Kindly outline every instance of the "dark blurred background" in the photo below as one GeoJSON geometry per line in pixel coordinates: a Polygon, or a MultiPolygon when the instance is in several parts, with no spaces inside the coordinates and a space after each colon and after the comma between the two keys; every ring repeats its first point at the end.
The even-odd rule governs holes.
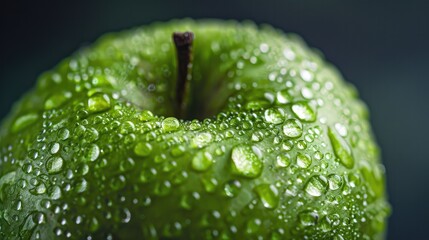
{"type": "Polygon", "coordinates": [[[249,19],[259,23],[267,23],[288,32],[295,32],[301,35],[310,45],[319,49],[341,70],[347,80],[356,85],[371,111],[371,121],[383,154],[383,160],[387,170],[388,190],[394,213],[389,220],[388,239],[427,239],[429,230],[427,225],[429,221],[429,149],[427,145],[429,132],[429,5],[424,1],[411,0],[371,1],[326,0],[322,1],[275,0],[253,1],[249,0],[227,1],[196,1],[174,0],[162,1],[112,0],[36,1],[9,0],[0,2],[0,119],[6,115],[15,101],[33,86],[38,75],[81,47],[89,44],[104,33],[174,18],[190,17],[195,18],[249,19]]]}

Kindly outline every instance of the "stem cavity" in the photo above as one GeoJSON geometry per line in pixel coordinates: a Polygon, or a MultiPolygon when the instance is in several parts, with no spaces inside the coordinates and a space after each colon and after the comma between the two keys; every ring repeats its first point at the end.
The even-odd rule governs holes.
{"type": "Polygon", "coordinates": [[[194,35],[192,32],[175,32],[172,37],[176,48],[177,58],[177,71],[176,94],[176,117],[183,118],[186,114],[188,101],[187,97],[189,88],[188,84],[191,80],[192,66],[192,46],[194,35]]]}

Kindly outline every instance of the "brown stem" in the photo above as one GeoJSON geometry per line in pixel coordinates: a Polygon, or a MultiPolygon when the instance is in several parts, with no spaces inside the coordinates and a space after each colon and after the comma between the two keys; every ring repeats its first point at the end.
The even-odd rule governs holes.
{"type": "Polygon", "coordinates": [[[177,71],[176,94],[176,105],[177,103],[176,112],[176,116],[182,118],[184,117],[187,105],[187,99],[185,99],[189,87],[187,86],[189,81],[191,80],[192,60],[192,46],[194,35],[192,32],[174,32],[173,35],[173,40],[176,48],[177,58],[177,71]]]}

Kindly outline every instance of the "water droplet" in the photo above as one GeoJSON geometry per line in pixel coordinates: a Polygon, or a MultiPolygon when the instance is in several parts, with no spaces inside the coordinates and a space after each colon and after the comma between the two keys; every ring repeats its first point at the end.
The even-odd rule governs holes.
{"type": "Polygon", "coordinates": [[[301,120],[303,121],[312,122],[316,120],[316,115],[315,110],[312,109],[307,102],[297,102],[292,105],[292,110],[295,115],[301,120]]]}
{"type": "Polygon", "coordinates": [[[94,144],[90,144],[86,149],[85,158],[86,161],[94,161],[98,158],[100,153],[100,149],[99,149],[98,145],[94,144]]]}
{"type": "Polygon", "coordinates": [[[299,120],[295,119],[288,119],[284,125],[283,126],[283,131],[286,136],[292,138],[296,138],[301,136],[303,132],[303,128],[302,124],[299,120]]]}
{"type": "Polygon", "coordinates": [[[334,174],[332,174],[328,176],[329,189],[332,190],[336,190],[340,188],[341,188],[342,184],[343,184],[343,180],[341,176],[334,174]]]}
{"type": "Polygon", "coordinates": [[[58,153],[58,152],[60,148],[60,144],[58,143],[53,143],[50,150],[51,154],[55,154],[58,153]]]}
{"type": "Polygon", "coordinates": [[[84,179],[82,179],[76,183],[75,187],[75,191],[79,193],[81,193],[85,191],[86,191],[88,184],[86,180],[84,179]]]}
{"type": "Polygon", "coordinates": [[[122,210],[121,217],[121,221],[122,223],[126,223],[130,222],[132,214],[131,216],[131,212],[127,209],[129,208],[125,208],[122,210]]]}
{"type": "Polygon", "coordinates": [[[262,221],[260,219],[256,218],[252,219],[251,219],[247,222],[246,231],[247,234],[254,234],[258,233],[261,229],[262,221]]]}
{"type": "Polygon", "coordinates": [[[126,160],[122,160],[120,163],[119,169],[121,172],[125,172],[133,169],[135,165],[135,163],[133,159],[131,158],[127,158],[126,160]]]}
{"type": "Polygon", "coordinates": [[[204,177],[201,179],[204,186],[204,190],[205,188],[206,192],[208,192],[210,193],[215,191],[218,185],[218,181],[214,178],[208,178],[204,177]]]}
{"type": "Polygon", "coordinates": [[[23,171],[28,174],[32,172],[33,168],[33,166],[31,164],[27,163],[23,165],[22,168],[23,171]]]}
{"type": "Polygon", "coordinates": [[[62,93],[58,93],[51,96],[46,100],[44,105],[45,109],[45,110],[49,110],[57,108],[64,104],[67,101],[72,97],[72,94],[69,92],[66,92],[62,93]]]}
{"type": "Polygon", "coordinates": [[[224,186],[224,193],[227,197],[231,197],[231,198],[236,196],[239,192],[241,187],[241,183],[237,180],[227,182],[224,186]]]}
{"type": "Polygon", "coordinates": [[[110,109],[111,105],[109,96],[106,94],[100,93],[96,93],[88,99],[88,110],[93,113],[105,111],[109,109],[110,109]]]}
{"type": "Polygon", "coordinates": [[[169,194],[171,190],[171,183],[168,181],[165,181],[161,182],[157,182],[155,186],[154,193],[159,196],[165,196],[169,194]]]}
{"type": "Polygon", "coordinates": [[[213,160],[212,155],[208,152],[199,152],[193,157],[192,162],[192,168],[197,171],[205,171],[212,166],[213,162],[213,160]]]}
{"type": "Polygon", "coordinates": [[[170,152],[173,157],[178,157],[182,156],[185,152],[186,150],[185,146],[181,145],[177,145],[173,147],[170,152]]]}
{"type": "Polygon", "coordinates": [[[113,189],[111,190],[117,191],[123,189],[126,185],[126,180],[127,180],[124,175],[119,175],[119,176],[112,178],[111,177],[110,183],[110,187],[113,189]]]}
{"type": "Polygon", "coordinates": [[[328,128],[328,135],[333,149],[335,154],[339,159],[342,164],[346,167],[350,169],[353,168],[354,164],[354,159],[352,155],[351,149],[347,143],[342,137],[338,136],[336,132],[330,128],[328,128]]]}
{"type": "Polygon", "coordinates": [[[302,212],[298,215],[298,218],[300,225],[304,227],[313,226],[317,224],[319,217],[318,213],[315,211],[311,210],[307,210],[302,212]]]}
{"type": "Polygon", "coordinates": [[[328,185],[327,181],[325,177],[316,175],[316,176],[311,177],[309,181],[307,183],[305,187],[305,191],[310,195],[313,196],[318,197],[325,193],[327,191],[328,185]]]}
{"type": "Polygon", "coordinates": [[[57,135],[59,139],[64,140],[68,139],[70,135],[70,131],[66,128],[60,128],[62,129],[58,130],[58,134],[57,135]]]}
{"type": "Polygon", "coordinates": [[[340,123],[336,123],[335,126],[335,128],[339,134],[340,135],[343,137],[347,136],[348,132],[346,127],[340,123]]]}
{"type": "Polygon", "coordinates": [[[139,178],[141,182],[146,183],[151,181],[154,180],[157,175],[157,172],[155,168],[152,168],[148,169],[143,169],[140,174],[140,176],[139,178]]]}
{"type": "Polygon", "coordinates": [[[206,146],[210,143],[212,142],[212,134],[208,133],[209,132],[204,132],[199,134],[194,137],[191,144],[193,148],[202,148],[206,146]]]}
{"type": "Polygon", "coordinates": [[[293,98],[289,93],[287,89],[283,90],[282,90],[278,92],[277,91],[276,98],[278,103],[283,104],[287,104],[293,101],[293,98]]]}
{"type": "MultiPolygon", "coordinates": [[[[340,234],[338,234],[334,236],[333,240],[344,240],[344,237],[340,234]]],[[[383,228],[384,230],[384,227],[383,228]]]]}
{"type": "Polygon", "coordinates": [[[187,210],[191,210],[197,203],[200,198],[200,196],[198,192],[191,192],[193,193],[189,193],[182,196],[180,202],[180,206],[183,208],[187,210]]]}
{"type": "Polygon", "coordinates": [[[194,131],[200,129],[201,127],[201,123],[196,120],[194,120],[190,123],[189,128],[189,129],[194,131]]]}
{"type": "Polygon", "coordinates": [[[311,165],[312,161],[311,157],[308,154],[298,153],[296,159],[297,165],[301,168],[307,168],[311,165]]]}
{"type": "Polygon", "coordinates": [[[18,211],[20,211],[22,208],[22,201],[20,200],[15,200],[14,204],[14,208],[18,211]]]}
{"type": "Polygon", "coordinates": [[[175,131],[180,127],[180,123],[177,118],[172,117],[168,117],[162,121],[162,129],[166,132],[170,132],[175,131]]]}
{"type": "Polygon", "coordinates": [[[349,173],[347,176],[347,185],[352,188],[354,188],[358,186],[360,184],[361,180],[359,174],[355,173],[349,173]]]}
{"type": "Polygon", "coordinates": [[[251,147],[246,145],[241,145],[233,148],[231,156],[233,172],[241,176],[253,178],[259,176],[262,171],[263,165],[262,161],[258,157],[253,151],[251,147]]]}
{"type": "Polygon", "coordinates": [[[49,196],[52,200],[56,200],[61,198],[62,194],[61,188],[58,186],[54,186],[50,188],[49,192],[49,196]]]}
{"type": "Polygon", "coordinates": [[[266,108],[270,106],[272,104],[269,101],[265,100],[248,100],[245,104],[245,108],[249,110],[257,110],[266,108]]]}
{"type": "Polygon", "coordinates": [[[298,140],[296,144],[297,148],[301,150],[305,150],[307,147],[307,143],[303,140],[298,140]]]}
{"type": "Polygon", "coordinates": [[[320,222],[320,227],[323,232],[326,232],[331,231],[332,227],[331,228],[331,223],[328,218],[327,216],[326,216],[322,218],[320,222]]]}
{"type": "Polygon", "coordinates": [[[309,71],[304,69],[300,71],[300,75],[303,80],[307,82],[311,82],[312,81],[314,76],[312,75],[314,74],[309,71]]]}
{"type": "Polygon", "coordinates": [[[30,114],[23,115],[16,119],[11,128],[11,131],[14,133],[18,132],[27,127],[35,123],[39,118],[39,116],[35,113],[28,113],[30,114]]]}
{"type": "Polygon", "coordinates": [[[287,60],[288,59],[290,61],[296,60],[295,59],[296,55],[294,51],[293,50],[289,48],[285,48],[283,51],[283,54],[287,60]]]}
{"type": "Polygon", "coordinates": [[[282,109],[278,108],[271,108],[266,110],[265,109],[264,115],[267,122],[275,124],[279,124],[283,122],[284,120],[284,113],[282,109]]]}
{"type": "Polygon", "coordinates": [[[312,91],[308,88],[307,87],[303,87],[301,90],[301,94],[303,97],[304,98],[309,99],[313,98],[313,94],[312,91]]]}
{"type": "Polygon", "coordinates": [[[280,168],[284,168],[289,166],[291,162],[290,157],[290,155],[288,154],[284,154],[286,155],[280,154],[282,155],[278,155],[276,159],[276,166],[280,168]]]}
{"type": "Polygon", "coordinates": [[[121,134],[129,134],[135,131],[135,127],[134,123],[130,121],[126,121],[121,124],[120,131],[121,134]]]}
{"type": "Polygon", "coordinates": [[[294,146],[294,144],[292,140],[288,140],[282,143],[282,149],[286,151],[290,151],[294,146]]]}
{"type": "Polygon", "coordinates": [[[34,188],[30,190],[31,193],[35,195],[37,195],[44,194],[46,191],[46,185],[43,183],[40,184],[34,188]]]}
{"type": "Polygon", "coordinates": [[[255,142],[259,142],[263,140],[264,136],[264,135],[261,131],[257,131],[253,133],[251,137],[251,141],[255,142]]]}
{"type": "Polygon", "coordinates": [[[38,158],[39,154],[40,153],[36,150],[34,149],[30,149],[32,150],[29,150],[28,154],[27,154],[30,159],[36,160],[38,158]]]}
{"type": "Polygon", "coordinates": [[[137,156],[146,157],[150,155],[152,151],[152,145],[150,143],[144,142],[138,142],[134,148],[134,152],[137,156]]]}
{"type": "Polygon", "coordinates": [[[145,110],[141,112],[139,116],[139,118],[140,120],[145,122],[148,121],[152,120],[154,117],[153,113],[152,112],[148,110],[145,110]]]}
{"type": "Polygon", "coordinates": [[[46,170],[47,170],[49,174],[53,174],[57,173],[61,171],[63,167],[63,162],[64,162],[62,158],[60,157],[51,157],[46,163],[46,170]]]}
{"type": "Polygon", "coordinates": [[[92,232],[94,232],[98,230],[100,226],[99,222],[98,222],[97,218],[93,217],[90,221],[89,226],[89,230],[92,232]]]}
{"type": "Polygon", "coordinates": [[[265,43],[261,43],[259,47],[260,51],[263,53],[267,53],[269,50],[269,45],[265,43]]]}
{"type": "Polygon", "coordinates": [[[266,184],[262,184],[255,187],[255,190],[259,197],[264,207],[270,209],[276,208],[279,202],[279,194],[278,190],[274,185],[266,184]]]}

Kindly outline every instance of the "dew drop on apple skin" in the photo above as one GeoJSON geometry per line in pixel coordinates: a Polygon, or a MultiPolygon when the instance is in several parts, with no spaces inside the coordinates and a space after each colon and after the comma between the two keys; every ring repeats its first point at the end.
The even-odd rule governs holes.
{"type": "Polygon", "coordinates": [[[11,132],[16,133],[34,124],[39,118],[38,114],[34,113],[28,113],[30,114],[23,115],[17,118],[14,123],[13,123],[11,128],[11,132]]]}
{"type": "Polygon", "coordinates": [[[46,186],[43,182],[33,188],[31,190],[30,188],[30,193],[32,193],[34,195],[40,195],[45,193],[46,191],[46,186]]]}
{"type": "Polygon", "coordinates": [[[246,228],[246,233],[250,235],[256,234],[260,229],[262,226],[262,221],[258,218],[251,218],[251,219],[247,221],[246,228]]]}
{"type": "Polygon", "coordinates": [[[305,87],[304,86],[301,90],[301,94],[303,98],[308,99],[312,99],[313,97],[313,93],[309,88],[305,87]]]}
{"type": "Polygon", "coordinates": [[[257,132],[252,133],[251,138],[250,138],[252,142],[259,142],[263,140],[264,139],[264,135],[263,132],[259,131],[255,131],[257,132]]]}
{"type": "Polygon", "coordinates": [[[346,137],[348,133],[348,131],[346,127],[342,124],[341,123],[337,123],[333,126],[335,126],[335,128],[339,134],[340,135],[343,137],[346,137]]]}
{"type": "Polygon", "coordinates": [[[299,120],[295,119],[288,119],[283,126],[283,132],[287,137],[294,138],[300,137],[302,135],[303,129],[302,123],[299,120]]]}
{"type": "Polygon", "coordinates": [[[311,177],[305,186],[305,191],[310,195],[315,197],[319,197],[320,196],[326,192],[328,188],[328,184],[327,180],[324,176],[320,176],[316,175],[311,177]]]}
{"type": "Polygon", "coordinates": [[[140,182],[145,183],[149,182],[155,179],[157,175],[158,174],[156,169],[154,168],[144,168],[140,173],[139,178],[140,182]]]}
{"type": "Polygon", "coordinates": [[[293,112],[300,120],[308,122],[314,122],[316,119],[316,113],[308,103],[309,102],[300,101],[302,102],[297,102],[292,105],[292,110],[293,112]]]}
{"type": "Polygon", "coordinates": [[[70,92],[63,92],[65,93],[60,93],[54,94],[45,100],[44,106],[45,110],[49,110],[57,108],[61,106],[65,103],[70,99],[71,99],[72,95],[70,92]]]}
{"type": "Polygon", "coordinates": [[[240,145],[233,148],[231,156],[232,164],[232,169],[235,174],[246,177],[253,178],[257,177],[261,174],[263,166],[262,160],[258,157],[250,146],[244,145],[240,145]]]}
{"type": "Polygon", "coordinates": [[[87,183],[86,179],[82,178],[76,182],[73,188],[75,192],[80,193],[85,192],[87,190],[88,186],[88,181],[87,183]]]}
{"type": "Polygon", "coordinates": [[[283,104],[287,104],[293,101],[293,98],[289,93],[288,89],[284,89],[276,93],[276,99],[278,103],[283,104]]]}
{"type": "Polygon", "coordinates": [[[312,160],[310,156],[307,154],[306,154],[299,152],[297,155],[296,159],[296,163],[298,167],[303,168],[307,168],[312,164],[312,160]]]}
{"type": "Polygon", "coordinates": [[[300,71],[300,76],[304,81],[309,82],[313,81],[314,76],[313,73],[308,70],[304,69],[300,71]]]}
{"type": "Polygon", "coordinates": [[[171,132],[175,131],[180,127],[180,123],[179,120],[173,117],[168,117],[162,121],[161,126],[164,132],[171,132]]]}
{"type": "Polygon", "coordinates": [[[273,185],[269,184],[262,184],[255,187],[255,190],[265,208],[272,209],[276,208],[279,202],[279,192],[277,188],[273,185]]]}
{"type": "Polygon", "coordinates": [[[55,186],[50,189],[50,194],[49,192],[50,199],[55,200],[56,200],[60,199],[62,195],[62,191],[60,187],[59,186],[55,186]]]}
{"type": "Polygon", "coordinates": [[[52,144],[51,143],[50,152],[51,154],[55,154],[59,152],[60,148],[60,144],[56,142],[52,144]]]}
{"type": "Polygon", "coordinates": [[[241,184],[240,181],[236,180],[232,180],[224,184],[223,191],[225,196],[233,198],[234,197],[238,194],[241,188],[241,184]]]}
{"type": "Polygon", "coordinates": [[[169,194],[171,190],[172,187],[170,182],[168,181],[163,181],[161,182],[157,182],[155,185],[154,194],[158,196],[165,196],[169,194]]]}
{"type": "Polygon", "coordinates": [[[353,158],[351,149],[348,144],[336,131],[329,127],[328,130],[328,135],[333,149],[336,156],[344,166],[350,169],[353,168],[354,164],[354,158],[353,158]]]}
{"type": "Polygon", "coordinates": [[[134,123],[130,121],[125,121],[127,122],[122,123],[120,127],[120,131],[119,131],[120,133],[126,135],[124,134],[129,134],[134,132],[135,131],[135,127],[134,123]]]}
{"type": "Polygon", "coordinates": [[[97,160],[100,154],[100,149],[98,145],[94,144],[89,144],[84,151],[84,159],[85,161],[89,161],[93,162],[93,161],[97,160]]]}
{"type": "Polygon", "coordinates": [[[146,122],[152,120],[154,118],[154,114],[150,111],[149,110],[145,110],[141,112],[138,117],[140,121],[146,122]]]}
{"type": "Polygon", "coordinates": [[[319,214],[314,210],[305,210],[298,214],[298,222],[302,227],[306,227],[313,226],[317,224],[319,218],[319,214]]]}
{"type": "Polygon", "coordinates": [[[193,157],[192,162],[192,168],[197,171],[205,171],[211,167],[213,163],[213,159],[212,155],[208,152],[199,152],[193,157]]]}
{"type": "Polygon", "coordinates": [[[151,144],[146,142],[138,142],[134,148],[134,153],[138,156],[142,157],[146,157],[150,155],[152,151],[152,147],[153,148],[151,144]]]}
{"type": "Polygon", "coordinates": [[[265,109],[264,116],[265,120],[269,123],[275,124],[279,124],[283,122],[284,120],[284,112],[282,109],[278,108],[270,108],[266,110],[265,109]]]}
{"type": "Polygon", "coordinates": [[[92,113],[100,112],[105,111],[111,108],[111,104],[110,97],[106,94],[100,93],[96,93],[88,99],[88,111],[92,113]]]}
{"type": "Polygon", "coordinates": [[[180,200],[180,206],[185,209],[187,210],[191,210],[197,205],[200,198],[200,194],[197,192],[191,192],[193,193],[188,193],[183,195],[180,200]]]}
{"type": "Polygon", "coordinates": [[[320,229],[324,232],[326,232],[331,231],[332,227],[332,224],[329,218],[329,216],[324,216],[320,221],[320,229]]]}
{"type": "Polygon", "coordinates": [[[58,173],[62,170],[64,161],[63,160],[61,157],[51,157],[46,163],[46,170],[47,170],[49,174],[54,174],[58,173]]]}
{"type": "Polygon", "coordinates": [[[213,137],[211,133],[207,132],[197,134],[192,140],[191,145],[194,148],[202,148],[206,146],[213,141],[213,137]]]}
{"type": "Polygon", "coordinates": [[[276,167],[279,168],[285,168],[289,166],[291,162],[290,155],[288,154],[281,154],[276,157],[276,167]]]}

